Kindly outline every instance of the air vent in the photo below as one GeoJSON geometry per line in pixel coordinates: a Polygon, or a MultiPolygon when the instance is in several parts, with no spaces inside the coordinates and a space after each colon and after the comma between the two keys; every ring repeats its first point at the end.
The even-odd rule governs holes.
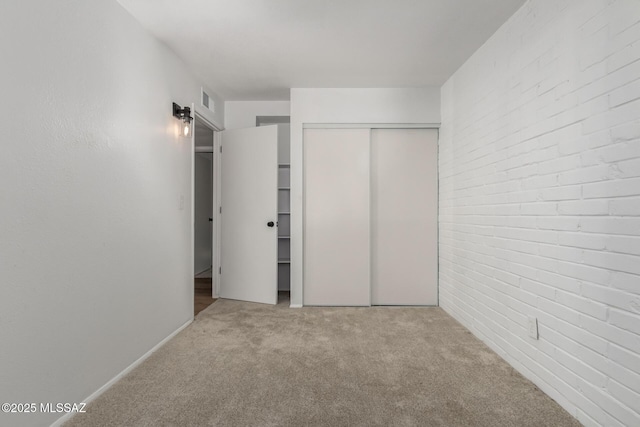
{"type": "Polygon", "coordinates": [[[202,94],[202,105],[206,108],[213,112],[215,111],[214,106],[214,102],[206,92],[205,92],[203,88],[201,92],[202,94]]]}

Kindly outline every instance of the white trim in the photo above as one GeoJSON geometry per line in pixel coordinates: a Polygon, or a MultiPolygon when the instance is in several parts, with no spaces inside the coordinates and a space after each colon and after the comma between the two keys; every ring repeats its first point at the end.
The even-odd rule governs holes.
{"type": "MultiPolygon", "coordinates": [[[[122,371],[86,398],[82,400],[82,402],[88,404],[97,398],[114,384],[125,376],[142,363],[161,347],[193,322],[193,317],[157,344],[147,352],[122,371]]],[[[76,413],[71,412],[66,414],[51,424],[51,427],[56,427],[61,426],[72,418],[76,413]]]]}
{"type": "Polygon", "coordinates": [[[215,222],[214,226],[216,239],[215,240],[216,250],[212,272],[212,277],[215,277],[212,298],[218,298],[220,294],[220,288],[221,278],[220,274],[221,258],[221,229],[222,225],[220,209],[221,203],[221,181],[222,153],[220,152],[221,142],[221,131],[214,131],[213,152],[214,186],[214,196],[213,194],[214,206],[215,222]]]}
{"type": "Polygon", "coordinates": [[[212,112],[203,106],[194,106],[194,110],[193,110],[199,120],[203,121],[206,125],[214,131],[220,131],[225,129],[214,124],[211,120],[207,119],[205,115],[200,112],[201,108],[210,113],[212,112]]]}
{"type": "Polygon", "coordinates": [[[440,123],[409,123],[405,124],[397,123],[325,123],[303,123],[303,129],[435,129],[439,129],[441,125],[440,123]]]}
{"type": "Polygon", "coordinates": [[[437,255],[436,276],[436,306],[440,308],[440,143],[440,130],[438,128],[436,138],[436,186],[437,198],[436,202],[437,210],[436,218],[437,224],[436,238],[437,242],[436,257],[437,255]]]}
{"type": "MultiPolygon", "coordinates": [[[[304,123],[301,132],[301,153],[302,155],[300,160],[301,178],[301,212],[300,216],[301,228],[300,238],[301,246],[299,251],[300,257],[300,265],[302,272],[302,277],[300,291],[300,304],[290,304],[290,308],[300,308],[304,306],[304,286],[306,274],[305,271],[305,243],[306,215],[305,217],[306,206],[305,177],[306,173],[304,165],[305,165],[305,130],[304,123]]],[[[294,237],[291,225],[292,219],[294,215],[293,210],[292,197],[293,191],[290,191],[290,204],[289,209],[291,213],[289,221],[290,221],[290,265],[289,269],[290,281],[290,296],[291,298],[292,284],[291,277],[292,265],[295,255],[292,254],[292,244],[294,237]]],[[[290,187],[293,187],[292,174],[290,169],[290,187]]],[[[293,158],[290,153],[290,162],[293,163],[293,158]]]]}
{"type": "Polygon", "coordinates": [[[197,153],[213,153],[214,151],[214,147],[212,146],[196,146],[194,150],[197,153]]]}
{"type": "MultiPolygon", "coordinates": [[[[187,282],[189,287],[189,292],[191,300],[192,314],[195,310],[195,288],[194,284],[195,272],[195,148],[195,123],[196,118],[195,116],[191,126],[190,151],[190,197],[191,201],[190,206],[191,212],[190,225],[190,252],[189,264],[190,277],[187,282]]],[[[195,115],[195,104],[192,103],[191,107],[195,115]]]]}
{"type": "MultiPolygon", "coordinates": [[[[220,277],[219,275],[220,257],[220,232],[219,199],[220,189],[219,185],[221,176],[220,171],[219,138],[219,134],[222,130],[198,111],[198,107],[194,105],[195,119],[201,121],[213,131],[213,137],[212,146],[195,147],[195,130],[193,147],[194,157],[194,163],[192,167],[192,189],[193,209],[194,215],[192,227],[192,233],[195,233],[195,153],[212,153],[213,185],[213,208],[212,243],[212,298],[218,298],[220,277]]],[[[195,245],[195,235],[193,235],[191,245],[193,248],[195,245]]]]}
{"type": "Polygon", "coordinates": [[[208,270],[210,269],[208,268],[205,269],[199,272],[195,273],[194,277],[196,277],[202,274],[208,270]]]}

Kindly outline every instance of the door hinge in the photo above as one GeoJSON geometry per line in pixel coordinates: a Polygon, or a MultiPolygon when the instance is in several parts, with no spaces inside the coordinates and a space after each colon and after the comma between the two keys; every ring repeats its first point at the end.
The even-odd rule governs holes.
{"type": "Polygon", "coordinates": [[[220,205],[219,210],[220,215],[222,212],[222,208],[220,205]]]}
{"type": "Polygon", "coordinates": [[[219,267],[219,274],[221,274],[221,267],[219,267]]]}
{"type": "Polygon", "coordinates": [[[222,146],[220,146],[220,153],[222,153],[223,149],[222,151],[222,146]]]}

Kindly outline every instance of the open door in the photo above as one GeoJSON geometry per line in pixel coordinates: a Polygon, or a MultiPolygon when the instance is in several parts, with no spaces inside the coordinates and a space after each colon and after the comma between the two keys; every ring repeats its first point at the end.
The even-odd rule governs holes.
{"type": "Polygon", "coordinates": [[[277,125],[244,129],[221,131],[221,246],[220,297],[224,298],[271,304],[277,304],[277,224],[278,130],[277,125]]]}

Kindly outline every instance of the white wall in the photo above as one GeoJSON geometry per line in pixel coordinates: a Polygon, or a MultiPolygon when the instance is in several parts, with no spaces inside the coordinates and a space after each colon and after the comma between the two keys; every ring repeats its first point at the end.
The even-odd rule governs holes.
{"type": "Polygon", "coordinates": [[[292,306],[302,306],[303,277],[302,254],[302,218],[303,198],[302,178],[303,174],[302,137],[304,124],[420,124],[440,122],[440,92],[437,87],[422,88],[378,89],[291,89],[291,302],[292,306]]]}
{"type": "Polygon", "coordinates": [[[640,79],[640,3],[635,0],[571,0],[563,1],[533,0],[526,3],[442,88],[442,122],[440,141],[440,305],[586,425],[640,426],[640,79]],[[540,338],[535,340],[527,336],[527,315],[538,318],[540,338]]]}
{"type": "Polygon", "coordinates": [[[194,203],[195,207],[194,246],[194,273],[197,274],[212,267],[212,230],[213,222],[209,222],[209,218],[213,218],[213,185],[212,154],[208,153],[197,153],[195,156],[195,199],[194,203]]]}
{"type": "MultiPolygon", "coordinates": [[[[80,402],[193,317],[193,282],[191,186],[192,142],[177,136],[177,122],[171,115],[172,100],[184,106],[200,100],[200,84],[168,49],[149,35],[114,1],[61,0],[56,2],[26,1],[0,3],[0,55],[3,59],[0,92],[2,98],[0,168],[0,402],[80,402]]],[[[0,414],[1,425],[48,425],[61,414],[0,414]]],[[[222,126],[223,108],[208,119],[222,126]]]]}
{"type": "Polygon", "coordinates": [[[225,101],[225,129],[234,129],[256,127],[256,116],[290,116],[290,101],[225,101]]]}

